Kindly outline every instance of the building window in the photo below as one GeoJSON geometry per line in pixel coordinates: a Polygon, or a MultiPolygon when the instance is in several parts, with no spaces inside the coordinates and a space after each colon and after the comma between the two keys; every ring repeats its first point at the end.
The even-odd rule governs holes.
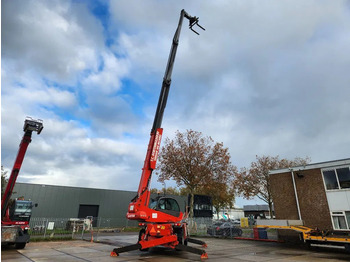
{"type": "Polygon", "coordinates": [[[350,169],[348,168],[340,168],[335,171],[337,171],[340,187],[341,188],[350,188],[350,169]]]}
{"type": "Polygon", "coordinates": [[[350,220],[350,211],[345,211],[347,212],[332,212],[332,218],[333,226],[334,230],[349,230],[350,220]]]}
{"type": "Polygon", "coordinates": [[[328,170],[323,172],[324,179],[327,190],[335,189],[339,189],[337,180],[335,170],[328,170]]]}
{"type": "Polygon", "coordinates": [[[340,168],[323,170],[322,170],[325,186],[327,190],[346,189],[350,188],[350,168],[348,167],[344,167],[340,168]]]}

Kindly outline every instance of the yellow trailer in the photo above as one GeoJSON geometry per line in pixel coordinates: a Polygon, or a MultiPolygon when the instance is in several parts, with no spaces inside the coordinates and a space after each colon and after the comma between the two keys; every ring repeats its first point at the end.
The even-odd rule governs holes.
{"type": "MultiPolygon", "coordinates": [[[[267,228],[280,229],[291,230],[299,232],[304,242],[309,245],[311,244],[326,245],[339,246],[343,246],[350,253],[350,232],[325,231],[323,231],[317,228],[315,229],[306,226],[300,225],[292,225],[294,224],[289,222],[292,220],[260,220],[255,227],[258,228],[267,228]],[[284,222],[286,221],[286,223],[281,223],[281,221],[284,222]]],[[[300,224],[299,222],[295,224],[300,224]]]]}

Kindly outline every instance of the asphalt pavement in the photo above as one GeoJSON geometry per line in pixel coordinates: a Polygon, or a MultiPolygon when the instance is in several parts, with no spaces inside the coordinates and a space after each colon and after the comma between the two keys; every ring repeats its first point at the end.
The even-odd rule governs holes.
{"type": "MultiPolygon", "coordinates": [[[[152,248],[147,252],[143,252],[138,250],[125,253],[121,253],[118,257],[111,257],[110,253],[114,248],[136,243],[137,239],[137,234],[128,234],[116,233],[115,235],[101,236],[93,242],[80,240],[51,242],[36,242],[28,243],[25,249],[17,250],[12,247],[2,247],[1,254],[1,261],[13,262],[11,261],[21,262],[36,261],[34,262],[60,261],[71,262],[84,261],[88,262],[121,261],[127,262],[144,261],[170,262],[175,261],[201,261],[199,255],[186,252],[173,250],[161,247],[152,248]]],[[[299,246],[292,245],[284,243],[266,242],[243,240],[212,238],[200,238],[208,244],[206,251],[209,257],[206,261],[274,261],[278,262],[305,261],[350,261],[350,255],[342,249],[316,248],[309,249],[299,246]]]]}

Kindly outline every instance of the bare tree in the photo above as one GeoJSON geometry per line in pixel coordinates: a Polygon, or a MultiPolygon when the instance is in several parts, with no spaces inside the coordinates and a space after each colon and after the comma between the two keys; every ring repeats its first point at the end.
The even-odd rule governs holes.
{"type": "Polygon", "coordinates": [[[165,187],[161,190],[160,190],[156,188],[153,188],[149,191],[152,193],[170,195],[180,195],[178,196],[182,195],[181,192],[180,188],[172,187],[165,187]]]}
{"type": "Polygon", "coordinates": [[[269,207],[270,216],[272,217],[272,205],[273,201],[271,193],[269,170],[279,169],[308,164],[311,160],[309,157],[303,158],[298,157],[293,160],[279,159],[279,156],[272,157],[270,156],[256,156],[256,161],[251,163],[250,168],[241,168],[240,171],[235,173],[234,186],[237,192],[247,199],[250,199],[256,196],[257,197],[267,203],[269,207]]]}
{"type": "MultiPolygon", "coordinates": [[[[224,148],[222,143],[215,143],[211,137],[204,137],[202,133],[190,129],[183,133],[177,131],[174,140],[166,139],[159,156],[159,164],[157,171],[159,176],[158,181],[162,182],[171,179],[175,180],[178,186],[184,186],[191,196],[190,207],[190,217],[193,217],[193,208],[194,194],[204,192],[216,199],[217,194],[224,196],[228,196],[222,192],[227,192],[226,188],[228,177],[232,176],[234,169],[230,161],[230,156],[227,148],[224,148]]],[[[232,197],[230,200],[233,201],[232,197]]]]}
{"type": "Polygon", "coordinates": [[[230,159],[230,155],[227,148],[223,148],[223,143],[217,143],[213,148],[213,157],[216,159],[210,163],[211,175],[209,178],[208,183],[204,184],[201,190],[201,193],[212,196],[213,205],[217,212],[217,218],[221,209],[225,207],[233,207],[235,198],[235,194],[233,186],[233,178],[237,168],[231,164],[230,159]]]}

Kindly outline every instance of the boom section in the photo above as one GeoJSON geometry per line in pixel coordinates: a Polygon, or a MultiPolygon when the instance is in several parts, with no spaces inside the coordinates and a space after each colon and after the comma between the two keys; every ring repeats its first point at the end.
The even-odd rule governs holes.
{"type": "Polygon", "coordinates": [[[183,20],[184,17],[189,20],[189,27],[194,33],[198,34],[193,28],[193,26],[198,25],[201,29],[206,30],[198,24],[199,18],[194,16],[194,17],[190,16],[184,9],[181,12],[178,25],[174,35],[170,52],[166,68],[163,79],[162,86],[159,98],[156,112],[151,132],[151,134],[156,132],[157,129],[161,127],[164,111],[166,105],[170,87],[171,83],[171,78],[173,69],[180,36],[183,20]]]}

